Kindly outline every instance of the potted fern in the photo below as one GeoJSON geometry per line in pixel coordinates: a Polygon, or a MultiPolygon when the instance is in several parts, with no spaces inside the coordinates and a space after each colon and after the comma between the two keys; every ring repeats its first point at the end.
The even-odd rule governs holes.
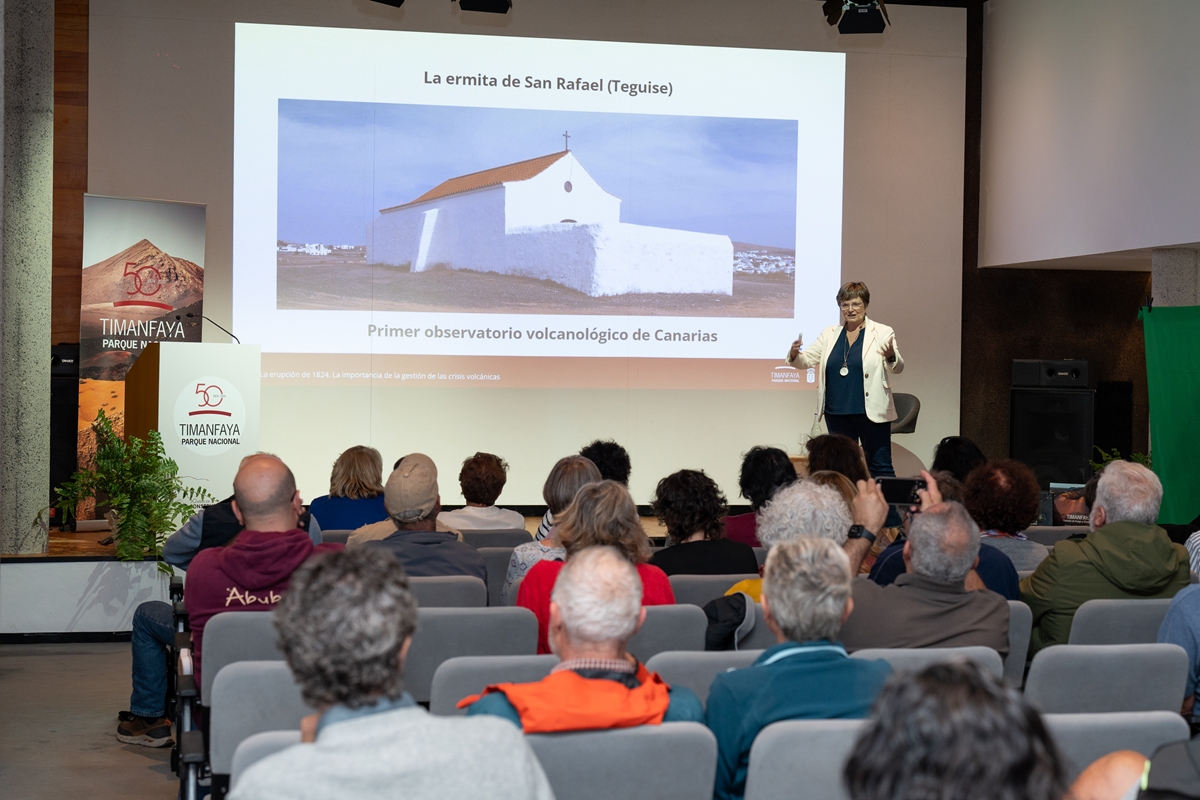
{"type": "Polygon", "coordinates": [[[162,547],[166,539],[194,510],[196,504],[213,502],[215,498],[201,487],[184,487],[176,462],[166,455],[159,432],[151,431],[145,440],[130,436],[127,441],[114,431],[111,421],[101,408],[93,425],[96,436],[96,453],[92,469],[80,469],[57,490],[59,512],[73,515],[79,503],[100,493],[107,494],[117,558],[126,561],[138,561],[151,557],[157,560],[160,573],[173,574],[173,569],[162,560],[162,547]]]}

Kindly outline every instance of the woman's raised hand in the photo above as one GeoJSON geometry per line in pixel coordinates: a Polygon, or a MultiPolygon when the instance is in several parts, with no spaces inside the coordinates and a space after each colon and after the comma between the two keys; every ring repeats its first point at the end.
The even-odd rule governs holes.
{"type": "Polygon", "coordinates": [[[802,340],[802,334],[792,343],[788,358],[789,361],[793,361],[797,358],[803,347],[802,340]]]}

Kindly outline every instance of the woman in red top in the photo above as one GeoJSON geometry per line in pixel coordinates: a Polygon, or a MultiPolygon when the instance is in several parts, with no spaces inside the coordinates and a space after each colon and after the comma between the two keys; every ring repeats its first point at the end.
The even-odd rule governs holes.
{"type": "MultiPolygon", "coordinates": [[[[643,585],[642,605],[667,605],[676,603],[667,575],[661,570],[647,563],[651,554],[649,542],[640,522],[634,502],[623,485],[610,480],[586,485],[579,489],[572,504],[555,517],[557,535],[570,560],[573,554],[593,545],[613,546],[636,566],[643,585]]],[[[563,566],[562,561],[541,561],[531,568],[520,584],[516,605],[531,609],[538,619],[538,654],[551,653],[547,639],[550,597],[557,577],[563,566]]]]}

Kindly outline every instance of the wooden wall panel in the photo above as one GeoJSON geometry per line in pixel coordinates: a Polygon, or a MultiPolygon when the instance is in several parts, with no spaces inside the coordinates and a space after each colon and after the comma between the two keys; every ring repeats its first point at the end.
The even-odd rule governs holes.
{"type": "Polygon", "coordinates": [[[82,268],[83,195],[87,189],[88,128],[88,0],[55,0],[54,81],[54,157],[53,190],[52,293],[51,323],[53,343],[78,343],[82,268]]]}

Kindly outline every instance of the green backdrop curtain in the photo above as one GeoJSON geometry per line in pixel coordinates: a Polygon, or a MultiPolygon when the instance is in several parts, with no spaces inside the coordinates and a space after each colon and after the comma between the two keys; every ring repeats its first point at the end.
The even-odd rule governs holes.
{"type": "Polygon", "coordinates": [[[1164,497],[1159,517],[1160,523],[1187,523],[1200,514],[1200,306],[1143,308],[1139,314],[1144,326],[1149,397],[1153,469],[1163,483],[1164,497]]]}

